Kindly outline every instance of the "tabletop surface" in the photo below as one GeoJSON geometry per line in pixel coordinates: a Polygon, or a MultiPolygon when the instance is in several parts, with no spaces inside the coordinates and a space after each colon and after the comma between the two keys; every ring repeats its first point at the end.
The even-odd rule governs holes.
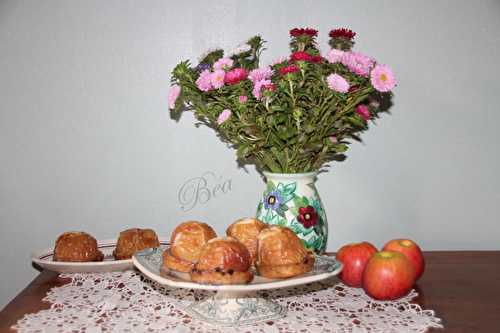
{"type": "MultiPolygon", "coordinates": [[[[444,329],[432,329],[428,332],[500,332],[500,251],[438,251],[425,253],[426,265],[426,271],[415,287],[420,296],[415,301],[425,309],[431,309],[435,311],[437,316],[443,319],[444,329]]],[[[68,280],[59,278],[57,274],[49,271],[43,271],[18,295],[0,312],[0,332],[15,332],[9,328],[25,314],[49,308],[50,304],[41,301],[47,291],[54,287],[66,284],[68,280]]]]}

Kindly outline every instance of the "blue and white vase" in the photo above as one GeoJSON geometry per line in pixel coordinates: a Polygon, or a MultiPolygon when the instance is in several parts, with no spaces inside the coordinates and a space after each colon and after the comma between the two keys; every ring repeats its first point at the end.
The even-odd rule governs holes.
{"type": "Polygon", "coordinates": [[[299,237],[307,248],[313,250],[320,255],[325,251],[328,238],[328,227],[326,214],[317,190],[315,184],[317,172],[288,174],[283,174],[264,172],[267,182],[267,187],[258,205],[256,217],[267,224],[284,226],[293,230],[299,237]]]}

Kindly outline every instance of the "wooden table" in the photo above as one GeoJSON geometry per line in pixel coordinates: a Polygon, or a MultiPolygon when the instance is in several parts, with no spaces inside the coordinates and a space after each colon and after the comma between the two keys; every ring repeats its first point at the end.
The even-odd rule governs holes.
{"type": "MultiPolygon", "coordinates": [[[[437,316],[444,320],[445,330],[433,329],[429,332],[500,332],[500,251],[448,251],[444,252],[426,252],[425,256],[427,265],[425,274],[415,287],[420,295],[416,300],[424,309],[432,309],[436,311],[437,316]]],[[[62,285],[68,281],[60,278],[53,272],[44,271],[0,312],[0,332],[15,332],[9,327],[25,314],[38,311],[49,307],[49,304],[41,302],[47,291],[53,287],[62,285]]]]}

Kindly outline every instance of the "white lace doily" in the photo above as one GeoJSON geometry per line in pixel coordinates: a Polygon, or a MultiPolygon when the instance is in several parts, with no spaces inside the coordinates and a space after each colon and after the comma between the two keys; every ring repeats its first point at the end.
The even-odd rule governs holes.
{"type": "MultiPolygon", "coordinates": [[[[44,301],[52,303],[51,308],[37,313],[25,315],[13,328],[21,332],[147,332],[235,332],[235,328],[226,328],[211,326],[204,322],[191,319],[182,309],[193,301],[210,296],[211,292],[166,288],[148,280],[135,271],[110,273],[62,275],[72,278],[71,282],[60,287],[56,287],[49,291],[44,301]]],[[[407,296],[395,302],[385,302],[375,301],[367,296],[362,289],[348,287],[334,280],[292,288],[261,292],[261,296],[278,302],[288,308],[286,318],[245,327],[244,332],[397,332],[424,332],[430,327],[441,327],[441,320],[435,316],[433,310],[424,310],[418,305],[409,302],[418,295],[414,290],[407,296]]]]}

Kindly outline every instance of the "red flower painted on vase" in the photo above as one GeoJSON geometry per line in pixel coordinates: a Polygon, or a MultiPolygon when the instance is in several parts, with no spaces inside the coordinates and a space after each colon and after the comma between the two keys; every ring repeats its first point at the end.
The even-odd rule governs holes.
{"type": "Polygon", "coordinates": [[[318,215],[313,206],[307,206],[305,207],[300,207],[298,211],[299,211],[299,216],[298,214],[297,219],[305,228],[309,228],[317,224],[318,219],[318,215]]]}

